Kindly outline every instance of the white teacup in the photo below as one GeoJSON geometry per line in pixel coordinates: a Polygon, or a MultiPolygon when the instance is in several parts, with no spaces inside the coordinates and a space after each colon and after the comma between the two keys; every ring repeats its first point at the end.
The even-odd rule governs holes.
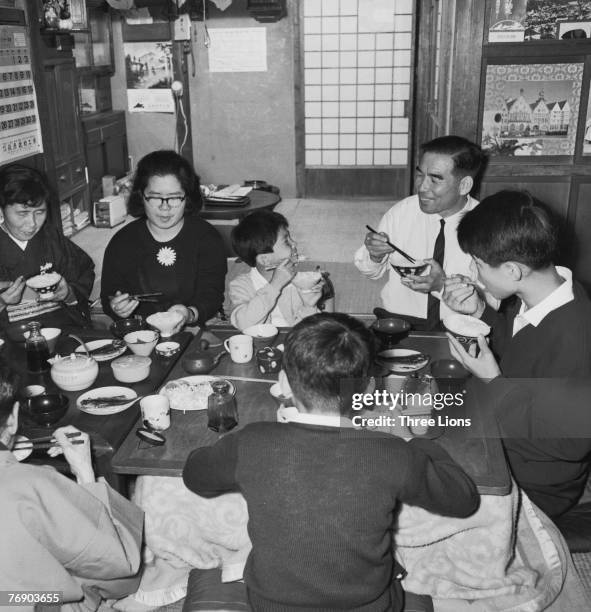
{"type": "Polygon", "coordinates": [[[169,398],[163,395],[148,395],[140,400],[140,405],[142,416],[142,421],[146,421],[152,429],[159,431],[163,431],[169,428],[171,423],[170,418],[170,409],[169,398]]]}
{"type": "Polygon", "coordinates": [[[247,335],[239,334],[240,335],[235,335],[224,341],[224,348],[228,351],[233,362],[238,363],[247,363],[253,358],[253,338],[247,335]]]}

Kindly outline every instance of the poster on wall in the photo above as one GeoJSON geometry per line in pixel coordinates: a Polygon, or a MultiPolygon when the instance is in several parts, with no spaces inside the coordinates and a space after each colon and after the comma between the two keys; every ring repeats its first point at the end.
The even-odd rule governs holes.
{"type": "Polygon", "coordinates": [[[173,78],[172,49],[172,41],[162,42],[124,42],[126,72],[128,107],[129,112],[150,112],[173,113],[175,109],[171,86],[173,78]]]}
{"type": "Polygon", "coordinates": [[[556,63],[552,64],[496,64],[487,66],[481,142],[482,146],[491,156],[574,155],[583,70],[583,63],[556,63]]]}
{"type": "Polygon", "coordinates": [[[4,25],[0,30],[0,164],[11,162],[39,153],[43,152],[38,110],[32,72],[30,47],[25,27],[4,25]]]}

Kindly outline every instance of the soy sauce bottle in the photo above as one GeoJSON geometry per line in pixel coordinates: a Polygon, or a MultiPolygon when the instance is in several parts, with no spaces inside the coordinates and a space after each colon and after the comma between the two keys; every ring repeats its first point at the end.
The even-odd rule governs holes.
{"type": "Polygon", "coordinates": [[[40,332],[41,324],[38,322],[30,322],[28,325],[29,331],[29,335],[26,339],[25,344],[27,367],[30,372],[42,372],[49,369],[48,359],[49,357],[49,351],[47,341],[40,332]]]}
{"type": "Polygon", "coordinates": [[[211,382],[213,392],[208,398],[208,428],[216,432],[224,433],[234,428],[238,423],[238,418],[236,402],[230,390],[229,382],[222,380],[211,382]]]}

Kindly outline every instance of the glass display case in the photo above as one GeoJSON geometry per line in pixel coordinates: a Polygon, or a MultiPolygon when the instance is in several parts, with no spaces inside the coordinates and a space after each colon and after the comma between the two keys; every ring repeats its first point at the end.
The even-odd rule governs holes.
{"type": "Polygon", "coordinates": [[[75,45],[73,52],[77,68],[93,70],[97,69],[112,72],[114,68],[112,41],[112,32],[111,15],[108,6],[102,5],[96,6],[87,6],[88,27],[82,31],[73,31],[75,45]]]}

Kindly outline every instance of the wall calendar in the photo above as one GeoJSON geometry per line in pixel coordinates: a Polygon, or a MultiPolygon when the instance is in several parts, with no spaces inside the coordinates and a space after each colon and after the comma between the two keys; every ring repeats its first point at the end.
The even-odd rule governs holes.
{"type": "Polygon", "coordinates": [[[26,27],[3,25],[0,29],[0,164],[16,161],[43,151],[38,109],[31,65],[31,52],[26,27]]]}

